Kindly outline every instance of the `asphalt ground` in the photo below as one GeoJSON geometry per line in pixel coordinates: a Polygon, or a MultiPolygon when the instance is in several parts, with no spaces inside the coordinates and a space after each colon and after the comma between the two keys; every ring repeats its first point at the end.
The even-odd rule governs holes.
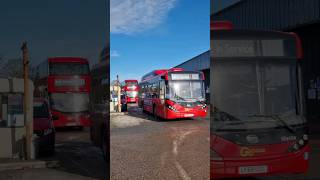
{"type": "Polygon", "coordinates": [[[59,166],[54,169],[56,170],[66,172],[87,177],[98,179],[107,179],[107,168],[109,168],[103,158],[100,148],[96,147],[91,143],[90,136],[90,132],[89,128],[84,128],[83,130],[76,128],[65,128],[61,129],[57,129],[56,136],[55,152],[54,156],[50,157],[43,157],[40,159],[48,161],[54,160],[59,162],[59,166]]]}
{"type": "Polygon", "coordinates": [[[197,119],[163,120],[156,120],[150,115],[142,113],[142,110],[135,105],[131,104],[128,109],[128,114],[119,116],[111,116],[111,132],[110,136],[111,146],[110,152],[111,162],[111,179],[115,180],[126,179],[166,179],[170,180],[179,179],[186,180],[195,179],[200,180],[205,179],[209,179],[209,121],[204,119],[197,119]]]}

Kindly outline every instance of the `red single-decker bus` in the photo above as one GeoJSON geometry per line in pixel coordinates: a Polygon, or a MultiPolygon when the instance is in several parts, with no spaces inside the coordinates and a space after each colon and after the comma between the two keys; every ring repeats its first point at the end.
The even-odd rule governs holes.
{"type": "Polygon", "coordinates": [[[160,117],[164,119],[175,119],[182,118],[201,117],[205,117],[207,113],[207,106],[205,103],[204,74],[202,72],[192,71],[186,71],[181,68],[171,68],[173,69],[156,70],[149,73],[142,77],[142,79],[139,85],[140,86],[139,97],[139,105],[143,110],[153,114],[156,118],[160,117]]]}

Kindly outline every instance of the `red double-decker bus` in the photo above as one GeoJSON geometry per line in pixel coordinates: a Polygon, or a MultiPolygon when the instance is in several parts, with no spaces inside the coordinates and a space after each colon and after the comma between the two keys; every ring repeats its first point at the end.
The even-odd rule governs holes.
{"type": "Polygon", "coordinates": [[[63,127],[70,126],[85,127],[90,126],[89,103],[90,103],[89,96],[91,85],[90,86],[91,80],[88,61],[84,58],[72,57],[56,57],[52,58],[49,58],[36,67],[35,72],[35,96],[44,96],[49,99],[51,110],[55,120],[54,123],[55,127],[63,127]]]}
{"type": "Polygon", "coordinates": [[[308,134],[305,115],[303,86],[301,68],[302,48],[298,36],[292,33],[254,30],[235,30],[229,22],[212,23],[211,30],[211,79],[212,85],[210,90],[213,94],[211,101],[212,105],[211,118],[211,143],[210,148],[211,178],[225,178],[249,176],[261,176],[278,174],[305,173],[308,168],[308,164],[310,148],[308,142],[308,134]]]}
{"type": "Polygon", "coordinates": [[[186,71],[181,68],[173,68],[168,70],[156,70],[149,73],[142,77],[142,79],[139,85],[140,86],[139,97],[139,104],[143,110],[153,114],[155,118],[160,117],[164,119],[191,118],[189,117],[205,117],[207,113],[207,106],[205,102],[204,76],[202,72],[190,71],[186,71]]]}
{"type": "Polygon", "coordinates": [[[122,89],[124,92],[126,96],[127,102],[130,103],[137,103],[138,101],[138,90],[139,92],[138,80],[126,80],[123,82],[122,89]]]}

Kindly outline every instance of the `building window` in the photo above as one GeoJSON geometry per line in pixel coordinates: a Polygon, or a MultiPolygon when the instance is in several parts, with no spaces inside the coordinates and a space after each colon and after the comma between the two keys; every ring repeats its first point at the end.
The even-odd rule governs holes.
{"type": "Polygon", "coordinates": [[[0,127],[20,127],[24,126],[24,120],[23,101],[23,95],[21,94],[16,93],[14,94],[1,94],[0,97],[0,106],[1,104],[0,111],[0,127]]]}

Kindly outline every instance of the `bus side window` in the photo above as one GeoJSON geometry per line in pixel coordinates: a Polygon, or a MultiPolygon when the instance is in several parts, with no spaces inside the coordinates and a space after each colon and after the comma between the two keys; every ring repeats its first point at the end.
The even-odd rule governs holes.
{"type": "Polygon", "coordinates": [[[146,94],[147,98],[151,98],[151,87],[148,83],[147,87],[146,92],[147,90],[146,94]]]}
{"type": "Polygon", "coordinates": [[[157,98],[156,85],[156,83],[153,83],[151,86],[151,94],[152,98],[157,98]]]}

